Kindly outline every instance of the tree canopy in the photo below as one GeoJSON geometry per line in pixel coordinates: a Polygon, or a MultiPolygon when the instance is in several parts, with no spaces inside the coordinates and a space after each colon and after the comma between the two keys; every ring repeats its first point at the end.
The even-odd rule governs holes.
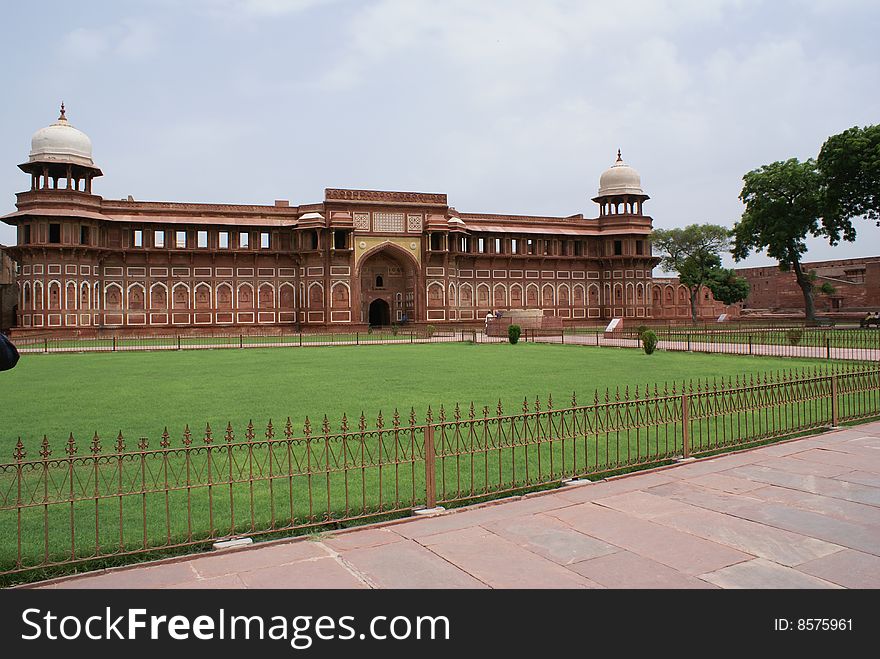
{"type": "MultiPolygon", "coordinates": [[[[701,287],[715,281],[715,277],[722,278],[717,271],[723,270],[719,253],[729,248],[731,240],[731,231],[726,227],[710,224],[694,224],[681,228],[654,230],[652,244],[661,259],[661,266],[667,270],[673,270],[678,273],[680,282],[688,287],[690,294],[692,321],[697,322],[697,301],[701,287]]],[[[748,293],[747,283],[745,295],[732,299],[728,304],[745,299],[748,293]]],[[[733,288],[729,292],[733,296],[733,288]]]]}
{"type": "Polygon", "coordinates": [[[863,128],[855,127],[828,138],[822,147],[817,162],[818,171],[821,175],[824,189],[823,228],[833,246],[841,240],[853,241],[857,233],[852,220],[859,217],[864,217],[880,225],[880,124],[863,128]]]}
{"type": "Polygon", "coordinates": [[[770,257],[777,259],[782,270],[793,270],[804,297],[807,319],[814,319],[813,286],[809,276],[801,267],[802,256],[807,250],[805,239],[809,236],[827,235],[822,223],[824,201],[822,177],[813,158],[802,162],[794,158],[763,166],[746,174],[740,198],[746,207],[741,219],[733,228],[734,244],[732,252],[736,260],[744,259],[752,250],[765,250],[770,257]]]}

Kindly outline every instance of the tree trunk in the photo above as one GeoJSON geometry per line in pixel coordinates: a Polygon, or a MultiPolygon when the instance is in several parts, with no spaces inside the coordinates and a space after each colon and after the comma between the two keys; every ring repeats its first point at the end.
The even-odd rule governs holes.
{"type": "Polygon", "coordinates": [[[803,272],[800,261],[793,263],[793,269],[795,273],[797,284],[801,289],[803,294],[805,306],[805,315],[807,321],[815,321],[815,310],[813,296],[813,284],[809,276],[803,272]]]}
{"type": "Polygon", "coordinates": [[[692,321],[695,324],[699,323],[698,322],[697,302],[701,286],[690,287],[690,301],[692,321]]]}

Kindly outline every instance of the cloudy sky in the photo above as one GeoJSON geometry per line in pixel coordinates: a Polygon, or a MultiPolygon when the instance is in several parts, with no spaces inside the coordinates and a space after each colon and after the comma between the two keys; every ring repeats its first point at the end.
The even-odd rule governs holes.
{"type": "MultiPolygon", "coordinates": [[[[743,210],[738,198],[744,172],[780,159],[815,157],[828,135],[880,121],[880,46],[876,36],[880,7],[876,0],[370,0],[190,0],[4,2],[0,39],[4,62],[0,75],[5,100],[0,111],[0,211],[14,211],[14,193],[26,188],[29,180],[15,165],[26,160],[32,132],[56,119],[60,100],[66,102],[70,122],[92,137],[95,161],[105,171],[94,190],[107,198],[227,203],[318,202],[327,186],[445,193],[459,211],[560,215],[597,213],[592,201],[601,172],[613,163],[617,148],[640,173],[656,228],[708,221],[732,226],[743,210]]],[[[833,248],[811,241],[810,259],[880,255],[880,230],[864,224],[856,243],[833,248]]],[[[13,228],[0,224],[0,244],[15,242],[13,228]]],[[[745,265],[770,263],[755,255],[745,265]]]]}

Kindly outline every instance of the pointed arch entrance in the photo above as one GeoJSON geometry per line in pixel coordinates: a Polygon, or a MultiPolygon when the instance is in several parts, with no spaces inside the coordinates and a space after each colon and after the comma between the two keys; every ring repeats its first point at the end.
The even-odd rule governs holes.
{"type": "Polygon", "coordinates": [[[391,322],[390,308],[387,302],[384,299],[378,298],[372,301],[369,306],[369,326],[388,326],[391,322]]]}
{"type": "Polygon", "coordinates": [[[410,322],[420,319],[424,314],[420,312],[419,279],[419,270],[416,260],[397,246],[392,244],[385,244],[364,255],[358,266],[357,275],[359,284],[360,312],[360,322],[372,325],[387,325],[406,321],[410,322]]]}

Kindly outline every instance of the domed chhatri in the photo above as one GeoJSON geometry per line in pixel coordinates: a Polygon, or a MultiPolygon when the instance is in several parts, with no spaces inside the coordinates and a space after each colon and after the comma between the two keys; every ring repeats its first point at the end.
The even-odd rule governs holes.
{"type": "Polygon", "coordinates": [[[641,187],[640,175],[635,169],[623,162],[620,150],[618,150],[616,163],[601,174],[599,187],[598,196],[635,195],[643,195],[644,193],[641,187]]]}
{"type": "Polygon", "coordinates": [[[600,217],[611,215],[643,215],[643,202],[650,198],[642,189],[639,173],[623,161],[619,148],[616,162],[601,174],[598,193],[592,200],[600,205],[600,217]]]}
{"type": "Polygon", "coordinates": [[[35,132],[31,140],[31,148],[27,162],[20,164],[18,168],[32,175],[31,191],[56,190],[79,191],[91,194],[91,182],[94,177],[101,176],[102,172],[95,164],[92,158],[92,142],[86,134],[72,126],[67,119],[64,103],[62,103],[59,117],[54,123],[35,132]]]}
{"type": "Polygon", "coordinates": [[[67,119],[64,105],[62,102],[60,115],[56,122],[35,132],[31,140],[31,149],[28,162],[48,162],[67,163],[86,166],[94,166],[91,141],[86,134],[72,126],[67,119]]]}

